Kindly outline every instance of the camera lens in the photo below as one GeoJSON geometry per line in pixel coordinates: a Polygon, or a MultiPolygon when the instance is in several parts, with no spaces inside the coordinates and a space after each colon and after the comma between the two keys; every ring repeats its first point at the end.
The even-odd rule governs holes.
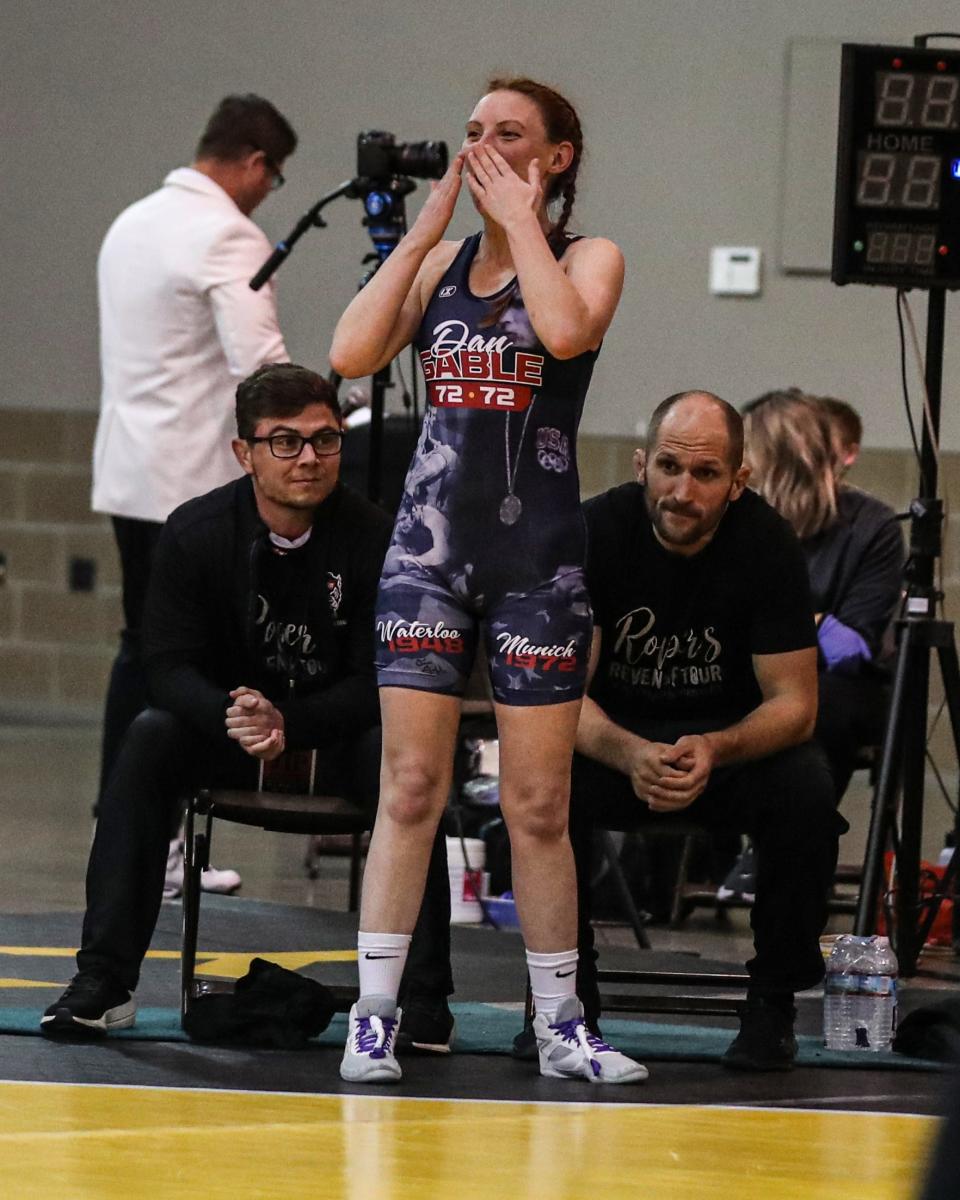
{"type": "Polygon", "coordinates": [[[405,174],[424,179],[440,179],[446,171],[448,163],[447,145],[441,141],[424,141],[397,144],[394,149],[394,162],[398,173],[405,174]]]}

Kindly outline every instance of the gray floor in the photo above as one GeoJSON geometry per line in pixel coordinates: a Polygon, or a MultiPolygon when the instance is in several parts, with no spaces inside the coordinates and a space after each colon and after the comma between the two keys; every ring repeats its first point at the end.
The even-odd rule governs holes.
{"type": "MultiPolygon", "coordinates": [[[[0,724],[0,760],[6,835],[0,841],[0,914],[23,914],[25,934],[30,914],[49,914],[61,946],[76,944],[83,901],[83,879],[91,831],[90,811],[98,765],[98,729],[89,723],[46,726],[0,724]]],[[[56,1079],[79,1082],[122,1081],[190,1086],[249,1087],[334,1091],[340,1089],[333,1052],[317,1048],[306,1054],[228,1051],[183,1044],[136,1042],[100,1047],[52,1047],[36,1037],[0,1037],[0,1077],[11,1079],[56,1079]]],[[[647,1102],[703,1102],[837,1107],[935,1113],[942,1085],[936,1077],[905,1072],[802,1069],[784,1077],[743,1079],[708,1064],[660,1063],[641,1097],[647,1102]]],[[[347,906],[346,860],[327,858],[319,881],[309,882],[302,869],[303,839],[221,825],[215,846],[214,861],[237,869],[243,877],[242,897],[318,909],[342,910],[347,906]]],[[[410,1065],[403,1084],[405,1094],[516,1098],[572,1098],[569,1085],[540,1080],[528,1065],[501,1058],[472,1057],[469,1072],[456,1057],[410,1065]]],[[[723,927],[708,910],[698,910],[679,931],[651,930],[654,949],[680,951],[726,962],[742,962],[751,952],[747,912],[736,912],[723,927]]],[[[461,997],[502,1001],[519,993],[511,978],[504,994],[484,996],[482,963],[494,945],[498,956],[518,957],[517,981],[522,980],[519,940],[483,930],[458,931],[454,954],[467,981],[461,997]]],[[[955,958],[926,962],[929,973],[911,982],[911,1005],[944,989],[956,990],[960,969],[955,958]]],[[[844,861],[856,862],[862,854],[868,793],[858,782],[843,809],[854,826],[840,854],[844,861]]],[[[630,932],[622,928],[600,927],[599,939],[611,966],[627,965],[636,957],[630,932]]],[[[800,1031],[814,1032],[819,1022],[820,998],[811,993],[800,1004],[800,1031]]],[[[164,944],[176,945],[179,910],[166,905],[159,925],[164,944]]],[[[589,1089],[590,1100],[619,1101],[642,1098],[615,1094],[622,1089],[589,1089]]],[[[934,817],[932,836],[939,842],[942,822],[934,817]]],[[[849,928],[849,917],[834,922],[836,932],[849,928]]],[[[14,933],[19,925],[15,916],[6,923],[14,933]]],[[[242,921],[243,899],[233,903],[242,921]]],[[[161,1001],[175,1003],[175,992],[161,1001]]]]}

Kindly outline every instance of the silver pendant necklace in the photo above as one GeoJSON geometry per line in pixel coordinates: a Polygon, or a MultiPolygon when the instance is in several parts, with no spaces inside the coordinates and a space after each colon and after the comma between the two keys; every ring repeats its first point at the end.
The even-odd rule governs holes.
{"type": "Polygon", "coordinates": [[[505,412],[505,450],[507,494],[501,502],[499,509],[499,518],[502,524],[509,527],[517,523],[522,514],[522,502],[515,492],[516,479],[527,427],[537,395],[533,394],[525,414],[515,460],[511,467],[510,440],[510,412],[505,412]]]}

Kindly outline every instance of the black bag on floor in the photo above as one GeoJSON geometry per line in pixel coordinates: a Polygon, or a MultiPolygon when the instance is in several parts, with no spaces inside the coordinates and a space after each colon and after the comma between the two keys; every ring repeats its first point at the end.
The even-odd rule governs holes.
{"type": "Polygon", "coordinates": [[[960,1000],[949,999],[939,1003],[919,1008],[907,1015],[899,1024],[893,1044],[894,1051],[908,1056],[943,1062],[960,1062],[960,1000]]]}
{"type": "Polygon", "coordinates": [[[202,996],[193,1001],[184,1022],[184,1029],[192,1039],[205,1042],[221,1042],[288,1049],[300,1048],[328,1026],[336,1008],[332,993],[322,984],[260,958],[253,958],[247,975],[238,980],[234,992],[202,996]]]}

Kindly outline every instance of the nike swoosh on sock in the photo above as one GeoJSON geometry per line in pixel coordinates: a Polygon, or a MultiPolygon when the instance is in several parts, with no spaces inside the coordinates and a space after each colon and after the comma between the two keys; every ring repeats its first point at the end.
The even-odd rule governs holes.
{"type": "Polygon", "coordinates": [[[575,974],[576,968],[575,969],[565,972],[556,971],[554,975],[558,978],[565,978],[575,974]]]}
{"type": "Polygon", "coordinates": [[[400,955],[380,954],[373,954],[365,951],[364,958],[367,960],[376,960],[397,959],[400,955]]]}

